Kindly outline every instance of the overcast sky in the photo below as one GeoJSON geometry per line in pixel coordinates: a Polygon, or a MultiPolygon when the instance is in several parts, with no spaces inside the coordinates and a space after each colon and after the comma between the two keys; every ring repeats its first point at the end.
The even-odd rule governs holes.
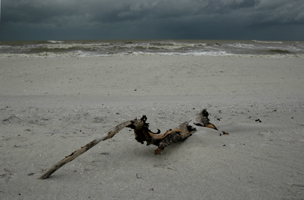
{"type": "Polygon", "coordinates": [[[2,0],[1,11],[1,19],[0,40],[64,40],[87,39],[224,39],[247,40],[304,40],[304,0],[2,0]]]}

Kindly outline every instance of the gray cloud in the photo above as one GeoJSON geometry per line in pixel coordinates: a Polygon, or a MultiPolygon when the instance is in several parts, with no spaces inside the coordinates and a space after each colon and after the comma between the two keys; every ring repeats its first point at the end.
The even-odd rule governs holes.
{"type": "Polygon", "coordinates": [[[136,38],[147,39],[152,38],[193,39],[271,39],[269,31],[273,34],[272,38],[290,40],[304,40],[304,5],[303,0],[289,0],[287,4],[285,0],[156,0],[152,1],[140,0],[46,0],[14,0],[14,1],[2,1],[2,19],[0,37],[7,39],[13,38],[18,39],[31,39],[35,34],[34,38],[45,39],[52,37],[56,39],[64,38],[83,39],[117,39],[136,38]],[[290,30],[290,33],[285,33],[280,36],[280,31],[285,30],[290,30]]]}

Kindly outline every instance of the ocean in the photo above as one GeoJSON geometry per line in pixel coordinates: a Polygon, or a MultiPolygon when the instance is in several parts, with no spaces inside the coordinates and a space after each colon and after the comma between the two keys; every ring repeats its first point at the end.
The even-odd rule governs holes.
{"type": "Polygon", "coordinates": [[[203,55],[214,56],[230,56],[234,55],[243,56],[262,56],[285,57],[304,57],[304,41],[264,41],[252,40],[248,41],[234,40],[91,40],[61,41],[49,40],[47,41],[18,41],[14,42],[4,41],[0,41],[0,57],[82,57],[105,56],[138,55],[190,55],[199,56],[203,55]]]}

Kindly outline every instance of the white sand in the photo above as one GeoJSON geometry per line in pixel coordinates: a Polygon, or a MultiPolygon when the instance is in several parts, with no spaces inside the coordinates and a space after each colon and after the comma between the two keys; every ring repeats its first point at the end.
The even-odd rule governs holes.
{"type": "Polygon", "coordinates": [[[304,58],[230,57],[187,56],[116,56],[112,57],[80,58],[0,58],[0,199],[246,199],[304,199],[304,77],[304,58]],[[136,142],[131,131],[124,129],[112,139],[101,143],[56,172],[48,180],[37,180],[43,171],[96,137],[119,123],[146,114],[152,130],[159,129],[163,132],[191,118],[205,106],[209,112],[211,120],[218,128],[230,132],[230,136],[219,136],[218,132],[203,127],[184,142],[167,147],[160,155],[155,156],[153,152],[154,146],[146,146],[136,142]]]}

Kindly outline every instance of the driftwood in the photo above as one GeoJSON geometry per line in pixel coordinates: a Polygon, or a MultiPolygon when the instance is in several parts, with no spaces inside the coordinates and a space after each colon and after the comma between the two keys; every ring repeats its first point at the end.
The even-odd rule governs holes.
{"type": "MultiPolygon", "coordinates": [[[[67,163],[70,162],[96,145],[100,142],[108,139],[113,137],[117,133],[125,127],[133,129],[135,135],[135,139],[142,144],[146,143],[148,145],[152,144],[158,146],[154,151],[155,154],[160,154],[164,148],[173,143],[179,142],[184,140],[193,134],[196,130],[195,126],[199,126],[206,127],[216,130],[218,130],[210,121],[208,117],[208,112],[204,109],[196,118],[192,125],[188,121],[181,124],[176,128],[168,131],[162,134],[161,135],[159,129],[157,133],[153,133],[149,128],[149,124],[146,122],[147,118],[145,115],[140,119],[136,119],[124,122],[116,126],[109,130],[107,134],[106,134],[100,138],[95,139],[86,145],[75,151],[73,153],[61,160],[43,174],[39,179],[46,179],[50,177],[54,172],[67,163]]],[[[225,132],[221,132],[224,134],[229,134],[225,132]]]]}

